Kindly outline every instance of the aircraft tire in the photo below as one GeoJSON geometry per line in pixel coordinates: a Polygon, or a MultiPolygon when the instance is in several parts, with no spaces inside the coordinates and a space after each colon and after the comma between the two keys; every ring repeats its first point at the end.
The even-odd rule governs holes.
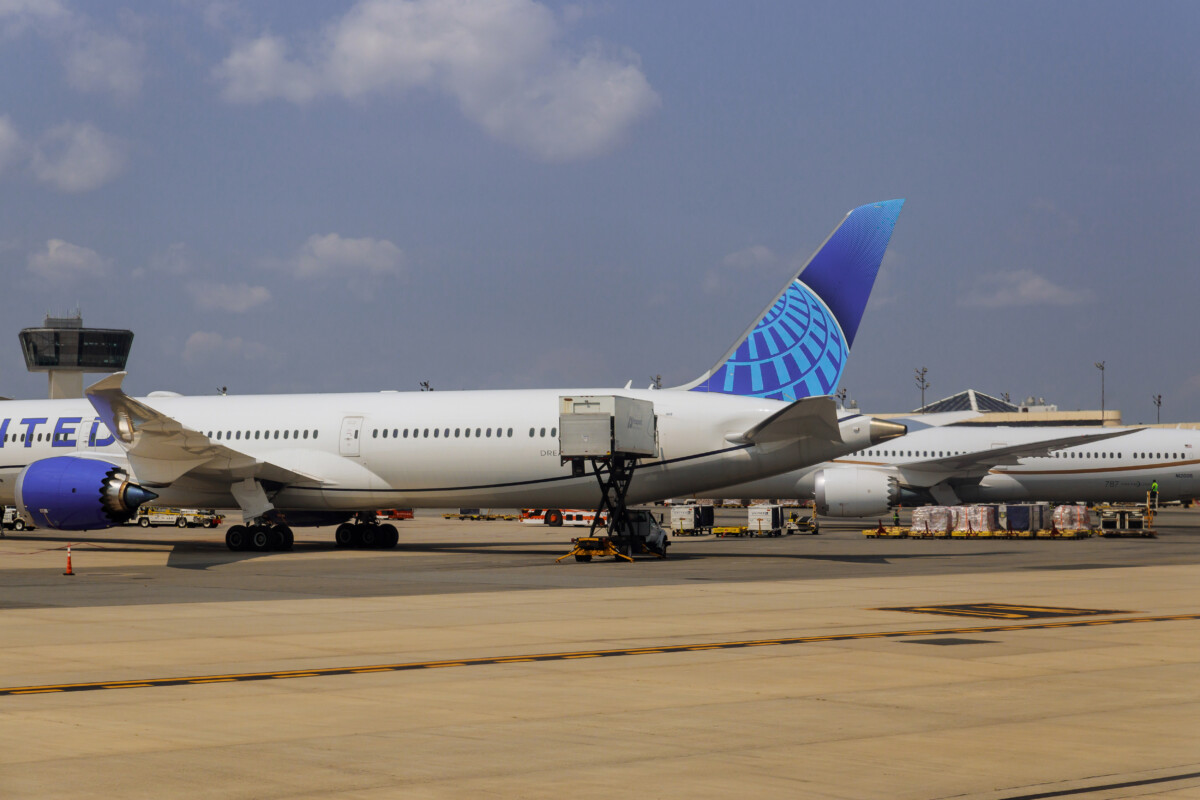
{"type": "Polygon", "coordinates": [[[381,534],[380,541],[380,548],[389,549],[394,547],[398,544],[399,536],[398,531],[394,525],[388,524],[379,525],[381,534]]]}
{"type": "Polygon", "coordinates": [[[139,526],[143,528],[149,528],[151,524],[148,517],[141,517],[138,521],[139,526]]]}
{"type": "Polygon", "coordinates": [[[283,551],[292,551],[294,544],[294,535],[292,530],[286,525],[279,525],[274,528],[279,537],[279,544],[277,549],[283,551]]]}
{"type": "Polygon", "coordinates": [[[349,523],[343,523],[336,528],[335,533],[335,545],[340,548],[345,548],[353,546],[355,538],[354,535],[354,526],[349,523]]]}
{"type": "Polygon", "coordinates": [[[563,523],[563,516],[561,511],[557,509],[550,509],[546,511],[544,519],[546,525],[553,527],[561,527],[563,523]]]}
{"type": "Polygon", "coordinates": [[[249,528],[251,549],[261,552],[268,550],[270,548],[271,540],[269,529],[256,525],[249,528]]]}
{"type": "Polygon", "coordinates": [[[273,526],[269,527],[263,526],[268,538],[266,550],[279,551],[283,550],[284,538],[279,526],[273,526]]]}
{"type": "Polygon", "coordinates": [[[361,544],[364,548],[371,549],[379,548],[381,545],[381,533],[379,526],[371,524],[364,524],[359,526],[359,535],[361,544]]]}
{"type": "Polygon", "coordinates": [[[248,538],[247,528],[241,525],[233,525],[227,531],[225,537],[227,548],[232,551],[240,551],[246,549],[248,538]]]}

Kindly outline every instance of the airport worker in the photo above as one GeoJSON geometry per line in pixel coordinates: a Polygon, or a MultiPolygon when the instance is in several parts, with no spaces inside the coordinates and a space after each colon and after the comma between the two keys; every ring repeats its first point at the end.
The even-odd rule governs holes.
{"type": "Polygon", "coordinates": [[[893,527],[899,527],[900,523],[900,514],[898,506],[894,509],[893,516],[893,527]]]}
{"type": "Polygon", "coordinates": [[[1153,479],[1150,488],[1150,503],[1152,507],[1157,508],[1157,505],[1159,490],[1157,479],[1153,479]]]}

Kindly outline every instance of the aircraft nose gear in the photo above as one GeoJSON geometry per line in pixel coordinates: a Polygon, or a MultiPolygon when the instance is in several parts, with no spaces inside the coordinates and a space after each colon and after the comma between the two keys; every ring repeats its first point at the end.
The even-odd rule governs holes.
{"type": "Polygon", "coordinates": [[[233,525],[227,531],[225,539],[227,547],[233,551],[291,551],[294,543],[294,534],[288,526],[280,524],[254,524],[249,526],[241,525],[233,525]]]}
{"type": "Polygon", "coordinates": [[[358,514],[354,521],[340,524],[335,531],[335,543],[338,548],[387,549],[395,547],[399,538],[398,530],[390,523],[380,524],[376,521],[374,514],[358,514]]]}

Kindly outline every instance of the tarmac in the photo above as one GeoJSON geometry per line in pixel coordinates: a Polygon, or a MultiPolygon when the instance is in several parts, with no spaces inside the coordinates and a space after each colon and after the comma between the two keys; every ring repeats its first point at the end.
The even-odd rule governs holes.
{"type": "Polygon", "coordinates": [[[501,522],[450,522],[431,512],[400,523],[401,546],[387,551],[335,550],[329,529],[300,529],[294,553],[230,553],[221,531],[123,528],[71,536],[38,531],[0,538],[0,798],[182,797],[261,798],[655,797],[948,798],[1200,798],[1200,510],[1160,514],[1158,539],[1016,540],[879,540],[862,537],[862,524],[823,526],[821,535],[762,539],[675,538],[666,561],[555,563],[577,531],[501,522]],[[70,543],[74,576],[62,575],[70,543]]]}

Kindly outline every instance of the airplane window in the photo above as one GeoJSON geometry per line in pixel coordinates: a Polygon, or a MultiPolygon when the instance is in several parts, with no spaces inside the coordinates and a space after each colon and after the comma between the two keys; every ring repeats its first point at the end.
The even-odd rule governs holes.
{"type": "Polygon", "coordinates": [[[454,431],[455,438],[460,438],[461,430],[460,428],[455,428],[454,431]]]}
{"type": "Polygon", "coordinates": [[[532,439],[535,435],[535,429],[531,427],[529,430],[529,435],[532,439]]]}
{"type": "MultiPolygon", "coordinates": [[[[307,429],[303,431],[303,439],[307,439],[309,435],[309,431],[307,429]]],[[[384,432],[386,436],[386,429],[384,432]]]]}
{"type": "Polygon", "coordinates": [[[476,427],[475,432],[475,438],[479,438],[481,434],[481,428],[476,427]]]}
{"type": "Polygon", "coordinates": [[[486,429],[485,437],[490,438],[492,435],[492,427],[491,429],[490,427],[486,429]]]}
{"type": "Polygon", "coordinates": [[[550,431],[550,436],[555,438],[556,434],[556,427],[552,427],[550,431]]]}
{"type": "Polygon", "coordinates": [[[241,431],[237,431],[236,433],[235,431],[235,439],[241,440],[241,431]]]}
{"type": "MultiPolygon", "coordinates": [[[[393,429],[392,432],[392,438],[399,438],[399,430],[397,429],[393,429]]],[[[314,438],[316,438],[316,432],[314,429],[314,438]]]]}
{"type": "Polygon", "coordinates": [[[283,438],[288,440],[289,436],[289,431],[285,430],[283,432],[283,438]]]}
{"type": "Polygon", "coordinates": [[[546,430],[544,427],[540,429],[540,434],[539,432],[540,437],[544,438],[546,435],[546,430]]]}
{"type": "Polygon", "coordinates": [[[372,433],[373,433],[373,438],[378,438],[379,433],[378,429],[374,429],[372,433]]]}
{"type": "Polygon", "coordinates": [[[440,429],[435,429],[433,430],[433,434],[435,438],[438,438],[440,433],[440,429]]]}
{"type": "Polygon", "coordinates": [[[508,438],[512,438],[513,434],[513,429],[508,427],[507,432],[507,436],[508,438]]]}
{"type": "Polygon", "coordinates": [[[279,439],[280,435],[280,434],[279,430],[275,430],[274,433],[273,438],[275,439],[279,439]]]}
{"type": "Polygon", "coordinates": [[[429,429],[427,428],[425,429],[424,430],[424,438],[428,438],[429,436],[429,429]]]}
{"type": "Polygon", "coordinates": [[[463,434],[465,438],[470,438],[471,436],[471,430],[469,427],[463,429],[463,434]]]}

